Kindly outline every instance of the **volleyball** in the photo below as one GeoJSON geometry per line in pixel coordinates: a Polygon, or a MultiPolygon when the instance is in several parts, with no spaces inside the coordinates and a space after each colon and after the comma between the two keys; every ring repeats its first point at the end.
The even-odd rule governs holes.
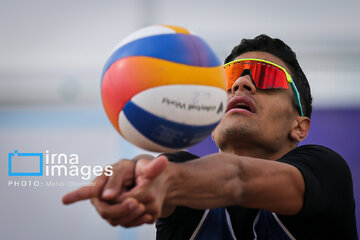
{"type": "Polygon", "coordinates": [[[129,35],[113,50],[105,64],[102,75],[101,86],[102,101],[106,114],[115,128],[125,139],[143,149],[155,152],[172,152],[184,149],[198,143],[208,136],[219,122],[226,110],[227,96],[225,85],[224,71],[222,65],[214,52],[202,38],[188,29],[182,27],[166,25],[153,25],[141,29],[129,35]]]}

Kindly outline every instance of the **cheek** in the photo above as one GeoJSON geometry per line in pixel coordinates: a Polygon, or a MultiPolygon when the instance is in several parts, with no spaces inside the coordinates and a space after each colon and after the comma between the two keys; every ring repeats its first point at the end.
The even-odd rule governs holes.
{"type": "Polygon", "coordinates": [[[271,96],[267,96],[262,99],[262,115],[264,126],[268,130],[272,132],[277,132],[281,134],[282,131],[287,131],[289,123],[293,113],[292,106],[288,99],[284,99],[285,96],[277,96],[279,97],[271,96]]]}
{"type": "Polygon", "coordinates": [[[292,104],[290,96],[289,97],[286,91],[277,90],[279,91],[273,90],[272,92],[271,90],[268,92],[263,92],[265,93],[261,95],[261,102],[263,106],[262,106],[265,112],[266,111],[269,116],[271,116],[276,119],[280,117],[287,116],[288,118],[292,112],[292,104]]]}

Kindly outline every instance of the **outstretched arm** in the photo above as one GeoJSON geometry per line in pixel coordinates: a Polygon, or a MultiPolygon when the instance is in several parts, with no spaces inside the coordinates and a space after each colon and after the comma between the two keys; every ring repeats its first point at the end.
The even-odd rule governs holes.
{"type": "Polygon", "coordinates": [[[182,164],[173,164],[173,169],[169,169],[170,176],[169,186],[165,201],[172,205],[181,205],[199,209],[213,208],[234,205],[239,205],[244,207],[265,209],[276,213],[290,215],[298,213],[302,209],[305,186],[303,178],[299,170],[293,166],[288,164],[275,161],[245,157],[224,153],[218,153],[193,161],[182,164]]]}
{"type": "Polygon", "coordinates": [[[134,226],[152,222],[161,217],[166,217],[172,214],[176,206],[185,206],[193,208],[203,209],[237,205],[245,207],[265,209],[279,214],[290,215],[298,213],[302,209],[305,187],[304,180],[299,170],[291,165],[275,161],[245,157],[224,153],[218,153],[185,163],[169,163],[165,155],[152,160],[142,158],[130,167],[132,174],[130,179],[135,180],[135,187],[128,191],[119,191],[127,180],[122,177],[111,176],[118,189],[110,195],[101,196],[107,180],[98,179],[99,183],[96,188],[80,189],[64,197],[64,202],[69,203],[74,201],[75,196],[76,201],[92,197],[92,202],[101,216],[113,225],[134,226]],[[101,200],[105,197],[113,202],[113,205],[101,200]]]}
{"type": "MultiPolygon", "coordinates": [[[[302,207],[305,187],[303,177],[297,168],[288,164],[275,161],[245,157],[224,153],[218,153],[196,160],[180,164],[171,162],[157,178],[151,179],[145,176],[137,178],[137,183],[136,187],[122,196],[124,199],[128,197],[134,197],[140,202],[145,203],[146,209],[151,209],[151,213],[156,219],[160,216],[165,217],[171,214],[175,206],[185,206],[193,208],[202,209],[221,207],[235,205],[252,208],[261,208],[281,214],[290,215],[298,213],[302,207]]],[[[165,156],[162,156],[152,161],[159,161],[165,156]]]]}

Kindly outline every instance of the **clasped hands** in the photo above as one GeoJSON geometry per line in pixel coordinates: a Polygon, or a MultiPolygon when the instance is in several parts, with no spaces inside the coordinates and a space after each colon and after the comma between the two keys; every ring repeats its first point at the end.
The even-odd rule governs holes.
{"type": "Polygon", "coordinates": [[[90,199],[99,214],[103,218],[113,226],[120,225],[124,227],[132,227],[141,225],[145,223],[152,223],[160,217],[165,216],[170,211],[175,208],[165,203],[167,191],[168,174],[166,170],[169,166],[168,159],[164,156],[157,157],[152,160],[147,156],[146,158],[141,158],[135,161],[125,159],[121,160],[113,165],[113,176],[108,176],[102,175],[93,180],[92,185],[83,187],[76,190],[65,195],[62,200],[65,205],[83,200],[90,199]]]}

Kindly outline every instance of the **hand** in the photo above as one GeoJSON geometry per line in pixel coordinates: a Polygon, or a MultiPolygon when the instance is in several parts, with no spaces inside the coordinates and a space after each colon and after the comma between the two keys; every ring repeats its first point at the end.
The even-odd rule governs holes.
{"type": "Polygon", "coordinates": [[[86,186],[65,195],[62,200],[64,204],[70,204],[82,200],[91,199],[91,202],[94,206],[102,218],[108,221],[112,226],[120,225],[127,227],[136,226],[148,221],[151,219],[151,215],[144,215],[145,207],[143,204],[139,204],[136,199],[130,198],[124,201],[116,204],[110,204],[116,202],[116,197],[121,196],[121,194],[134,185],[135,181],[135,169],[136,161],[123,159],[113,165],[113,175],[108,177],[104,175],[102,175],[94,179],[91,186],[86,186]]]}
{"type": "Polygon", "coordinates": [[[135,174],[134,176],[136,162],[124,159],[113,165],[113,175],[109,177],[105,176],[104,174],[96,178],[95,179],[90,186],[86,186],[69,193],[64,196],[62,200],[64,204],[70,204],[79,201],[97,197],[100,197],[105,200],[111,201],[122,192],[131,187],[135,182],[135,174]]]}
{"type": "Polygon", "coordinates": [[[144,214],[145,206],[133,198],[129,198],[122,202],[120,199],[122,193],[126,191],[135,184],[135,169],[136,161],[140,159],[151,159],[154,157],[150,155],[140,155],[131,160],[124,159],[113,165],[113,175],[108,177],[104,175],[97,177],[93,182],[92,186],[86,186],[65,195],[62,200],[64,204],[70,204],[82,200],[91,199],[92,203],[100,215],[112,225],[114,226],[119,225],[126,227],[137,226],[151,221],[152,217],[148,214],[144,214]]]}
{"type": "Polygon", "coordinates": [[[91,198],[92,203],[100,215],[113,226],[120,225],[124,227],[129,227],[138,226],[147,223],[152,223],[161,216],[164,207],[163,205],[166,192],[165,183],[166,176],[164,172],[165,169],[168,164],[168,159],[164,157],[160,157],[151,161],[146,159],[140,159],[136,164],[135,171],[136,181],[136,185],[132,190],[122,193],[113,200],[112,203],[105,201],[98,197],[91,198]]]}
{"type": "MultiPolygon", "coordinates": [[[[135,199],[143,204],[146,210],[146,215],[151,214],[151,219],[142,223],[152,223],[160,217],[170,215],[175,208],[174,206],[170,206],[164,203],[167,192],[167,186],[169,174],[166,170],[169,164],[168,160],[165,156],[161,156],[151,161],[144,159],[139,160],[136,165],[135,170],[136,184],[134,188],[120,196],[119,201],[131,199],[135,199]]],[[[142,222],[137,222],[140,224],[142,222]]]]}
{"type": "MultiPolygon", "coordinates": [[[[92,203],[102,217],[106,220],[113,226],[120,225],[124,227],[131,227],[141,225],[145,223],[152,223],[160,216],[163,200],[163,195],[158,194],[160,189],[155,189],[153,186],[163,178],[161,174],[167,165],[168,161],[164,156],[151,161],[147,159],[140,159],[136,164],[135,170],[136,186],[133,188],[139,191],[145,191],[140,194],[136,194],[135,197],[139,197],[139,200],[130,195],[131,190],[128,192],[124,191],[119,193],[118,196],[112,195],[112,203],[105,201],[98,197],[91,198],[92,203]]],[[[106,192],[104,191],[102,197],[103,199],[106,192]]]]}

